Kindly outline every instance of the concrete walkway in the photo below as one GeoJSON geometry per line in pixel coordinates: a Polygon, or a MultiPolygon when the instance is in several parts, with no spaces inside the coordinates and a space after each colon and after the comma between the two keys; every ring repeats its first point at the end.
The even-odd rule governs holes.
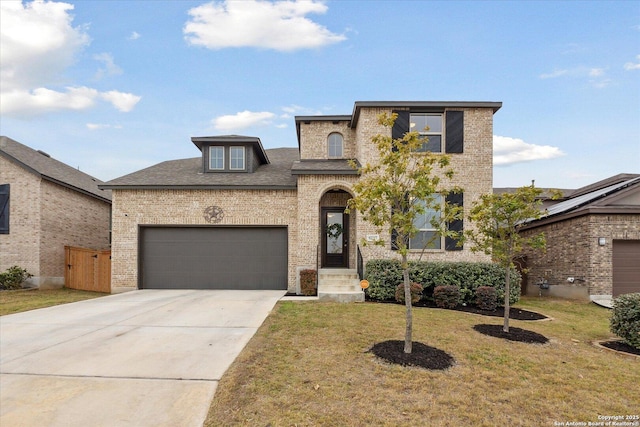
{"type": "Polygon", "coordinates": [[[201,426],[205,419],[219,379],[254,334],[278,300],[284,295],[284,291],[238,291],[142,290],[0,317],[0,426],[201,426]]]}

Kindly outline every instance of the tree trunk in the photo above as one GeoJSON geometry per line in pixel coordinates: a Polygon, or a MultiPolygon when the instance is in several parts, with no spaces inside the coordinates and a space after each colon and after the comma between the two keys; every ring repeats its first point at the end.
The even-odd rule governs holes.
{"type": "Polygon", "coordinates": [[[403,271],[404,287],[404,291],[406,311],[406,327],[405,336],[404,353],[412,353],[412,306],[411,285],[409,277],[409,269],[408,265],[407,256],[403,254],[402,261],[403,271]]]}
{"type": "Polygon", "coordinates": [[[509,304],[510,290],[510,265],[508,265],[506,269],[505,280],[505,285],[504,308],[504,320],[503,331],[507,333],[509,332],[509,314],[510,308],[509,304]]]}

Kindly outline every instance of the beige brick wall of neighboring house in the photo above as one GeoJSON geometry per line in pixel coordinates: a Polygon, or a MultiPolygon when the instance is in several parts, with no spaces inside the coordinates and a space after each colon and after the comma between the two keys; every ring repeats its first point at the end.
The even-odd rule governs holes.
{"type": "Polygon", "coordinates": [[[138,288],[138,225],[212,225],[206,222],[203,213],[208,206],[215,205],[224,209],[224,218],[218,225],[288,225],[289,262],[288,287],[290,291],[295,291],[296,283],[296,274],[295,267],[298,263],[298,254],[296,250],[298,244],[297,199],[295,190],[113,190],[112,282],[112,293],[138,288]]]}
{"type": "Polygon", "coordinates": [[[111,204],[59,185],[43,180],[41,184],[41,198],[40,211],[41,224],[40,261],[41,275],[51,278],[64,278],[64,263],[65,259],[64,246],[72,246],[100,250],[110,249],[110,238],[109,233],[111,204]]]}
{"type": "Polygon", "coordinates": [[[547,243],[546,253],[539,251],[527,251],[527,267],[529,268],[527,293],[535,295],[543,294],[571,298],[587,299],[591,295],[611,295],[613,275],[613,239],[632,240],[640,239],[640,215],[598,214],[591,214],[565,220],[526,231],[525,235],[544,232],[547,243]],[[537,283],[545,277],[550,284],[550,289],[541,291],[537,283]],[[598,244],[599,237],[604,237],[607,241],[603,247],[598,244]],[[568,277],[576,278],[573,284],[567,281],[568,277]]]}
{"type": "Polygon", "coordinates": [[[0,272],[12,266],[17,265],[37,277],[41,275],[40,266],[40,202],[41,198],[40,187],[40,178],[0,156],[0,184],[10,184],[10,229],[9,234],[0,234],[0,272]]]}
{"type": "Polygon", "coordinates": [[[0,235],[0,271],[15,264],[25,269],[34,276],[30,281],[43,288],[64,285],[65,245],[84,247],[94,249],[109,249],[109,239],[110,204],[42,179],[9,161],[0,157],[0,183],[10,183],[10,235],[0,235]]]}

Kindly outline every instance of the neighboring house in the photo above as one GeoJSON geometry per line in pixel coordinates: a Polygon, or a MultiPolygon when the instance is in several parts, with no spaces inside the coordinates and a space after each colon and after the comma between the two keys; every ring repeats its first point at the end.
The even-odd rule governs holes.
{"type": "MultiPolygon", "coordinates": [[[[100,187],[113,190],[112,292],[151,288],[280,289],[299,294],[299,272],[303,269],[319,269],[318,293],[322,297],[349,300],[362,299],[357,272],[368,259],[395,257],[387,235],[377,236],[375,227],[361,220],[356,212],[345,214],[346,202],[354,195],[353,185],[360,177],[347,161],[354,158],[360,165],[377,161],[378,152],[371,141],[374,135],[387,132],[398,138],[411,129],[420,131],[429,125],[429,144],[422,149],[450,154],[452,166],[457,173],[451,185],[463,187],[464,193],[451,202],[467,204],[492,191],[492,137],[493,115],[502,105],[498,102],[356,102],[352,114],[331,116],[299,116],[295,118],[299,148],[264,149],[259,138],[234,135],[190,138],[202,155],[196,158],[168,161],[108,182],[100,187]],[[384,113],[398,112],[398,119],[393,131],[378,125],[377,116],[384,113]],[[387,246],[359,245],[363,239],[372,241],[383,238],[387,246]]],[[[475,253],[444,238],[434,240],[425,257],[434,260],[487,260],[485,255],[475,253]]],[[[429,236],[433,231],[423,227],[419,237],[429,236]]],[[[412,255],[417,257],[421,250],[417,248],[412,255]]]]}
{"type": "Polygon", "coordinates": [[[522,231],[527,235],[545,232],[547,245],[546,253],[542,251],[528,252],[521,262],[527,268],[526,293],[532,295],[545,295],[594,300],[611,298],[625,293],[640,292],[640,174],[620,174],[585,187],[571,191],[569,196],[557,203],[548,205],[542,218],[527,225],[522,231]]]}
{"type": "Polygon", "coordinates": [[[0,272],[16,264],[34,276],[28,281],[33,285],[43,288],[64,286],[65,245],[98,249],[108,249],[110,245],[110,230],[111,192],[97,188],[102,182],[76,169],[54,159],[44,152],[34,150],[3,135],[0,139],[0,272]]]}

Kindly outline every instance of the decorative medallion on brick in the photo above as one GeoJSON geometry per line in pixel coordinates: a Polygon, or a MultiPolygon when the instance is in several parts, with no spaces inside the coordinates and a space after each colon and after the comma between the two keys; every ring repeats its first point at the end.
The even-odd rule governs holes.
{"type": "Polygon", "coordinates": [[[218,206],[210,206],[206,208],[203,213],[204,218],[207,222],[215,224],[221,222],[224,217],[224,212],[222,208],[218,206]]]}

